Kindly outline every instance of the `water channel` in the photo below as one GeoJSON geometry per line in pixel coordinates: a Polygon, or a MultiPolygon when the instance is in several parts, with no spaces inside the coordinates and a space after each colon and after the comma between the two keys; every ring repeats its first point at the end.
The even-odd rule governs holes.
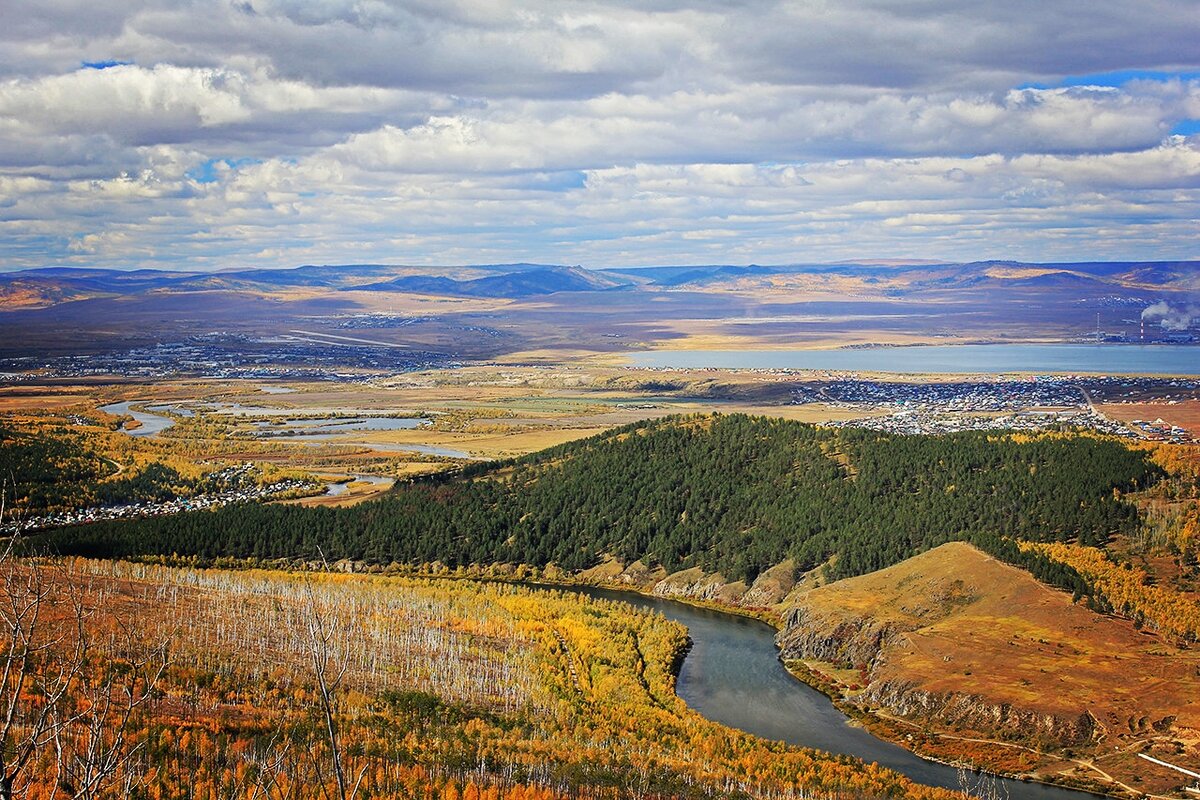
{"type": "Polygon", "coordinates": [[[123,432],[136,437],[146,437],[155,435],[172,426],[176,423],[172,418],[165,416],[132,409],[131,405],[137,401],[128,401],[101,406],[100,410],[110,414],[121,416],[129,415],[141,425],[137,428],[131,429],[122,428],[123,432]]]}
{"type": "MultiPolygon", "coordinates": [[[[333,418],[314,420],[284,420],[285,432],[296,435],[274,435],[271,440],[316,446],[321,443],[338,444],[367,447],[384,452],[406,452],[471,460],[471,454],[465,451],[436,445],[362,441],[350,441],[341,436],[342,432],[415,429],[429,422],[423,418],[368,417],[343,419],[333,418]],[[325,433],[303,433],[304,430],[334,431],[325,433]]],[[[136,428],[121,430],[126,434],[138,437],[154,436],[175,424],[175,420],[162,414],[149,413],[151,409],[191,417],[195,412],[191,409],[161,404],[142,406],[148,410],[136,410],[130,406],[140,401],[128,401],[103,406],[99,409],[111,414],[132,416],[140,425],[136,428]]],[[[271,423],[253,423],[260,428],[266,428],[271,423]]],[[[254,411],[277,411],[272,409],[250,409],[254,411]]],[[[296,413],[287,409],[288,414],[296,413]]]]}

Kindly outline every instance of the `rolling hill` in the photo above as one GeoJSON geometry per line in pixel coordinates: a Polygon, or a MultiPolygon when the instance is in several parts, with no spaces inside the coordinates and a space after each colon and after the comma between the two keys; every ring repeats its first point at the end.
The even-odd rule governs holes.
{"type": "Polygon", "coordinates": [[[1099,311],[1104,334],[1114,341],[1200,342],[1200,321],[1178,322],[1200,292],[1200,262],[1040,264],[988,261],[963,264],[865,264],[715,265],[601,269],[535,264],[444,266],[378,265],[310,265],[289,269],[238,269],[210,272],[52,268],[0,274],[0,360],[23,359],[123,353],[158,344],[184,344],[217,331],[228,341],[273,341],[297,328],[338,335],[338,328],[362,326],[364,316],[387,342],[462,360],[572,352],[614,353],[664,347],[686,349],[811,348],[889,344],[953,344],[991,342],[1070,342],[1094,335],[1099,311]],[[1142,331],[1140,312],[1162,303],[1175,310],[1170,327],[1156,319],[1142,331]]]}
{"type": "Polygon", "coordinates": [[[86,297],[172,292],[210,291],[214,289],[273,292],[301,289],[354,290],[478,297],[515,298],[563,292],[605,291],[620,286],[638,286],[648,291],[668,291],[691,287],[727,287],[749,280],[767,285],[808,281],[818,284],[834,281],[863,290],[885,287],[905,295],[946,289],[1039,287],[1075,291],[1080,289],[1194,291],[1200,286],[1200,262],[1092,262],[1068,264],[1031,264],[1001,261],[983,261],[958,264],[899,264],[853,263],[832,264],[672,266],[608,269],[536,264],[509,264],[419,267],[399,265],[309,265],[288,269],[232,269],[213,272],[52,267],[0,273],[0,308],[43,307],[86,297]]]}
{"type": "Polygon", "coordinates": [[[630,285],[603,272],[586,270],[579,267],[543,267],[468,280],[458,280],[442,276],[405,276],[382,282],[350,287],[362,291],[385,291],[452,296],[508,298],[512,299],[566,292],[600,291],[630,285]]]}
{"type": "Polygon", "coordinates": [[[1012,772],[1036,771],[1097,784],[1109,790],[1137,782],[1136,792],[1164,792],[1178,787],[1178,777],[1163,769],[1148,769],[1135,755],[1149,747],[1162,758],[1181,760],[1171,742],[1194,743],[1182,762],[1190,763],[1200,725],[1200,652],[1137,629],[1131,621],[1097,613],[965,543],[949,543],[882,570],[804,591],[789,597],[785,627],[778,638],[784,660],[797,660],[839,684],[833,691],[859,709],[876,708],[901,721],[892,731],[930,755],[949,760],[966,757],[1012,772]]]}
{"type": "Polygon", "coordinates": [[[779,419],[716,415],[641,422],[515,460],[477,465],[457,474],[409,484],[381,500],[342,510],[252,504],[209,513],[61,530],[41,542],[58,552],[117,557],[174,553],[204,558],[309,559],[319,556],[375,563],[525,564],[581,571],[614,556],[625,564],[638,560],[670,571],[695,567],[746,582],[788,558],[802,571],[825,564],[831,577],[853,576],[885,567],[944,542],[969,537],[1063,585],[1087,591],[1070,568],[1051,569],[1037,554],[1020,554],[1002,538],[1100,543],[1137,525],[1137,510],[1114,495],[1156,481],[1159,468],[1119,443],[1087,437],[1022,440],[976,433],[939,437],[905,437],[860,430],[831,430],[779,419]]]}

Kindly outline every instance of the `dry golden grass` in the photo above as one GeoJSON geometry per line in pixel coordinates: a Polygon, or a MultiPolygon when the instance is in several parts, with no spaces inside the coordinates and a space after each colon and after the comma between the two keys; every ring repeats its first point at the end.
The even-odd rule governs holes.
{"type": "MultiPolygon", "coordinates": [[[[352,479],[345,482],[346,493],[335,495],[324,494],[282,501],[280,503],[307,506],[348,507],[379,496],[391,488],[391,483],[381,483],[352,479]]],[[[413,464],[414,470],[403,470],[404,474],[413,475],[438,469],[440,465],[432,464],[413,464]]],[[[332,480],[344,480],[347,476],[318,475],[321,479],[332,480]]]]}
{"type": "MultiPolygon", "coordinates": [[[[653,349],[684,350],[776,350],[780,351],[837,349],[852,345],[880,344],[895,345],[929,344],[929,336],[876,330],[865,330],[859,333],[850,333],[842,331],[779,335],[756,335],[742,334],[728,330],[734,326],[726,321],[715,322],[705,321],[676,320],[671,323],[679,337],[658,342],[653,349]]],[[[964,344],[978,337],[965,335],[960,337],[946,337],[938,340],[938,344],[964,344]]],[[[605,363],[619,364],[628,362],[624,357],[615,354],[604,359],[605,363]]]]}
{"type": "MultiPolygon", "coordinates": [[[[1089,713],[1096,720],[1097,740],[1079,749],[1119,779],[1130,780],[1122,754],[1149,741],[1181,741],[1188,749],[1184,762],[1200,760],[1200,654],[1136,629],[1130,621],[1094,613],[1065,594],[1042,585],[1025,572],[998,562],[967,544],[953,542],[881,571],[792,595],[791,602],[806,607],[821,629],[863,624],[895,630],[870,678],[873,685],[885,682],[908,684],[922,691],[980,696],[982,704],[1004,705],[1070,720],[1089,713]]],[[[823,673],[837,672],[835,665],[817,665],[823,673]]]]}
{"type": "MultiPolygon", "coordinates": [[[[496,298],[482,298],[456,297],[389,292],[365,291],[355,291],[351,290],[341,294],[347,301],[356,305],[361,312],[367,312],[419,316],[486,311],[503,308],[512,304],[511,300],[496,298]]],[[[328,292],[315,292],[314,297],[328,296],[328,292]]]]}
{"type": "Polygon", "coordinates": [[[39,410],[57,410],[88,402],[92,394],[86,387],[68,386],[54,388],[27,386],[14,386],[12,387],[0,387],[0,413],[13,412],[25,412],[39,410]]]}
{"type": "Polygon", "coordinates": [[[889,651],[880,679],[906,678],[931,691],[974,691],[1001,702],[1011,702],[1052,714],[1078,715],[1083,709],[1100,705],[1124,718],[1148,714],[1156,719],[1179,712],[1181,724],[1200,729],[1200,653],[1177,649],[1167,642],[1136,630],[1129,621],[1094,613],[1062,592],[1040,584],[1025,572],[1003,564],[964,543],[950,543],[881,571],[821,587],[796,600],[850,618],[869,615],[875,622],[911,629],[889,651]]]}
{"type": "Polygon", "coordinates": [[[356,441],[368,446],[372,443],[402,445],[407,444],[440,447],[466,452],[475,458],[495,459],[522,455],[603,432],[609,425],[572,427],[512,426],[502,431],[490,430],[480,432],[464,431],[442,431],[422,429],[407,431],[388,431],[374,432],[369,440],[359,437],[326,441],[333,443],[356,441]]]}

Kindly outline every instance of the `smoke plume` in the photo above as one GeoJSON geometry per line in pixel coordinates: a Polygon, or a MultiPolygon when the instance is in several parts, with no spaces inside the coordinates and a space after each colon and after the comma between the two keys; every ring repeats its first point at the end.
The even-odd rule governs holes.
{"type": "Polygon", "coordinates": [[[1175,331],[1187,330],[1195,323],[1200,321],[1200,306],[1189,304],[1185,306],[1175,306],[1165,301],[1160,301],[1144,309],[1141,315],[1142,320],[1146,322],[1158,322],[1164,330],[1175,331]]]}

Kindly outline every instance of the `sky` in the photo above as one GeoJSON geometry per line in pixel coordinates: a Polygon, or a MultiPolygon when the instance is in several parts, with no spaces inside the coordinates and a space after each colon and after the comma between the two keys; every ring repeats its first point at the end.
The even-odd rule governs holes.
{"type": "Polygon", "coordinates": [[[47,266],[194,269],[351,263],[459,264],[525,261],[586,265],[804,263],[862,259],[1168,260],[1200,258],[1200,15],[1196,0],[755,0],[580,2],[573,0],[5,0],[0,37],[0,271],[47,266]]]}

